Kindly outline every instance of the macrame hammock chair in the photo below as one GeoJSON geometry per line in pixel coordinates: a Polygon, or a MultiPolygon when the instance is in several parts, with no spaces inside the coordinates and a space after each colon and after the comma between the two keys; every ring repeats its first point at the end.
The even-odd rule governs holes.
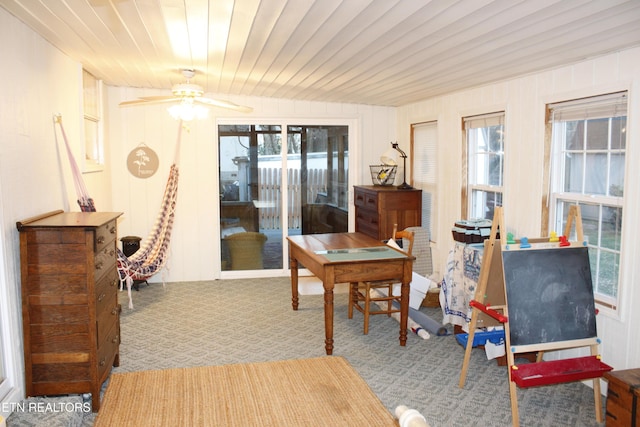
{"type": "MultiPolygon", "coordinates": [[[[131,288],[135,281],[145,281],[165,268],[169,255],[170,238],[173,226],[178,190],[179,167],[178,163],[183,124],[180,120],[173,163],[170,168],[169,176],[167,181],[158,216],[152,229],[137,251],[128,257],[117,247],[117,264],[120,280],[120,291],[126,284],[129,300],[129,308],[133,308],[131,288]]],[[[96,212],[94,201],[89,195],[77,164],[70,148],[62,123],[61,117],[57,115],[55,120],[59,125],[64,140],[72,171],[79,205],[82,212],[96,212]]]]}

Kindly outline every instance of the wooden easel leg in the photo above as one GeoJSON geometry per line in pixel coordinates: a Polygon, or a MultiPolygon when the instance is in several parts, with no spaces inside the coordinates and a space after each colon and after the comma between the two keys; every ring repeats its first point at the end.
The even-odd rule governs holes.
{"type": "Polygon", "coordinates": [[[473,343],[475,332],[475,326],[477,322],[477,310],[473,309],[472,313],[469,330],[466,348],[465,349],[465,353],[459,381],[459,388],[464,388],[472,348],[473,348],[473,343]]]}
{"type": "Polygon", "coordinates": [[[600,383],[600,378],[594,378],[593,381],[594,399],[595,409],[595,413],[597,422],[601,423],[604,421],[602,411],[602,405],[600,383]]]}
{"type": "Polygon", "coordinates": [[[512,427],[519,427],[519,415],[517,399],[517,386],[514,382],[509,379],[510,395],[511,406],[512,418],[512,427]]]}
{"type": "Polygon", "coordinates": [[[515,366],[515,354],[512,352],[510,340],[510,330],[508,322],[505,325],[505,344],[506,348],[507,364],[509,387],[511,407],[512,417],[512,427],[519,427],[519,414],[517,396],[517,384],[512,379],[512,370],[515,366]]]}
{"type": "Polygon", "coordinates": [[[567,220],[563,234],[565,236],[568,238],[570,237],[571,229],[575,221],[576,235],[577,241],[582,242],[584,241],[584,236],[582,223],[582,219],[580,210],[579,205],[570,205],[567,220]]]}

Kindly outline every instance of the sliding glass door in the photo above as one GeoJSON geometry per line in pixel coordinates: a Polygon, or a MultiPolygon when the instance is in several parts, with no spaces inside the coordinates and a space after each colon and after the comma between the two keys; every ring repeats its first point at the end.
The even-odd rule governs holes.
{"type": "Polygon", "coordinates": [[[222,270],[282,269],[289,267],[285,260],[286,249],[285,244],[287,235],[319,233],[346,232],[348,227],[348,126],[219,125],[218,129],[219,137],[220,216],[221,260],[222,270]]]}
{"type": "Polygon", "coordinates": [[[294,201],[293,211],[298,213],[296,223],[291,228],[293,234],[295,229],[303,234],[342,232],[347,231],[348,189],[347,185],[348,159],[348,147],[347,128],[338,126],[289,126],[287,131],[290,142],[287,154],[287,164],[295,186],[299,186],[299,195],[294,201]]]}

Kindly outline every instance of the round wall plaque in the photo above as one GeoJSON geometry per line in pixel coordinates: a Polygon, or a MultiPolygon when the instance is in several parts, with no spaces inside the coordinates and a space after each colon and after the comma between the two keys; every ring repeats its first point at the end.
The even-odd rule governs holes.
{"type": "Polygon", "coordinates": [[[127,166],[130,173],[134,176],[140,178],[148,178],[154,175],[158,169],[159,165],[159,160],[157,154],[150,148],[144,144],[141,144],[130,152],[127,158],[127,166]]]}

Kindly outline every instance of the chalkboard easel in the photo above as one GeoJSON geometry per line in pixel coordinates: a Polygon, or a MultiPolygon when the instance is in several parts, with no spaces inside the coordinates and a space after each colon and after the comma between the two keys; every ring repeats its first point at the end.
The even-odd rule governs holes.
{"type": "Polygon", "coordinates": [[[510,242],[497,240],[498,231],[505,233],[503,212],[501,207],[496,208],[490,237],[486,243],[475,299],[471,303],[473,309],[459,386],[463,389],[466,376],[476,328],[487,324],[487,317],[504,325],[513,425],[517,427],[519,423],[517,400],[517,387],[527,387],[593,379],[596,420],[603,422],[599,378],[612,368],[600,361],[598,354],[599,341],[596,330],[595,308],[588,251],[584,240],[579,206],[571,206],[563,237],[556,242],[546,238],[510,242]],[[591,356],[551,361],[542,361],[543,351],[567,349],[590,346],[591,356]],[[515,365],[515,353],[538,352],[536,363],[515,365]],[[573,224],[576,228],[577,240],[572,242],[568,240],[573,224]]]}

